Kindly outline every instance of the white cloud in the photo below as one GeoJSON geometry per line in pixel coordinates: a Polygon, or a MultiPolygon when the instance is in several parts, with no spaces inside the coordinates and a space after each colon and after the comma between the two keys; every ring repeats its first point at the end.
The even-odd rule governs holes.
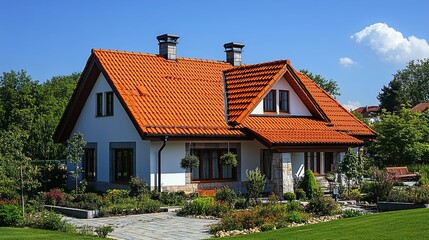
{"type": "Polygon", "coordinates": [[[339,58],[339,64],[345,67],[348,67],[353,65],[357,63],[355,62],[350,58],[346,57],[341,57],[343,58],[339,58]]]}
{"type": "Polygon", "coordinates": [[[389,26],[385,23],[375,23],[352,35],[351,38],[355,40],[357,43],[361,43],[367,45],[385,60],[392,61],[400,63],[404,63],[409,61],[418,59],[429,58],[429,43],[424,39],[420,39],[412,35],[408,37],[404,37],[402,33],[389,26]]]}
{"type": "Polygon", "coordinates": [[[347,104],[342,104],[344,108],[345,108],[350,111],[351,110],[353,110],[360,107],[361,106],[360,102],[356,101],[347,101],[347,104]]]}

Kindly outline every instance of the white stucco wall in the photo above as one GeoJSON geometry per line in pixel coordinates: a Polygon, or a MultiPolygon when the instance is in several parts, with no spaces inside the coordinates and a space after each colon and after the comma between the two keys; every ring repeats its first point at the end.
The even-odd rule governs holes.
{"type": "MultiPolygon", "coordinates": [[[[161,153],[161,186],[178,186],[185,185],[185,170],[180,167],[180,163],[181,159],[185,156],[185,142],[169,141],[167,139],[166,145],[161,153]]],[[[150,143],[150,179],[151,186],[155,186],[157,182],[158,178],[158,150],[162,147],[163,143],[162,141],[158,141],[150,143]]]]}
{"type": "Polygon", "coordinates": [[[292,153],[292,174],[294,178],[296,178],[303,177],[305,172],[304,165],[304,159],[305,155],[304,152],[294,152],[296,153],[292,153]],[[298,170],[299,171],[301,170],[300,174],[298,174],[298,170]]]}
{"type": "MultiPolygon", "coordinates": [[[[288,90],[289,92],[289,105],[290,111],[289,115],[298,116],[312,116],[301,100],[284,77],[283,77],[273,86],[273,90],[288,90]]],[[[263,99],[261,99],[261,100],[251,114],[264,114],[263,103],[263,99]]],[[[283,113],[279,113],[279,103],[278,105],[279,97],[279,91],[276,91],[277,107],[276,106],[278,115],[283,113]]]]}
{"type": "MultiPolygon", "coordinates": [[[[96,117],[96,93],[113,91],[102,74],[101,73],[90,94],[74,127],[73,132],[79,132],[83,133],[85,142],[93,142],[97,143],[97,150],[96,154],[97,162],[97,172],[96,177],[97,181],[110,182],[109,145],[110,142],[135,142],[136,146],[136,176],[148,180],[149,178],[149,141],[142,141],[137,131],[116,96],[114,96],[114,116],[96,117]]],[[[103,95],[103,102],[105,100],[103,95]]]]}
{"type": "Polygon", "coordinates": [[[241,147],[241,171],[240,173],[241,177],[241,181],[246,181],[246,173],[245,173],[247,169],[252,170],[253,170],[257,167],[261,168],[260,167],[261,149],[266,149],[266,147],[257,141],[255,140],[253,141],[246,141],[242,142],[241,147]]]}

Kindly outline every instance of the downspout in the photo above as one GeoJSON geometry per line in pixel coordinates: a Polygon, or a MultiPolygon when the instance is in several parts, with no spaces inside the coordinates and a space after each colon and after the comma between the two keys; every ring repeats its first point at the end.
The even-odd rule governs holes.
{"type": "Polygon", "coordinates": [[[161,153],[165,146],[166,146],[166,141],[167,143],[168,136],[164,136],[164,139],[163,144],[159,150],[158,153],[158,186],[157,186],[158,188],[158,192],[161,192],[161,153]]]}

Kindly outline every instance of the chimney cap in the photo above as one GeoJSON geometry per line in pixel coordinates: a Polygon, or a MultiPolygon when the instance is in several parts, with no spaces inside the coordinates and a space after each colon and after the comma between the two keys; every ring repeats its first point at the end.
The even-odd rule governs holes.
{"type": "Polygon", "coordinates": [[[165,34],[157,36],[157,41],[158,39],[159,43],[168,42],[172,43],[176,43],[178,38],[180,37],[179,35],[171,34],[165,34]]]}
{"type": "Polygon", "coordinates": [[[224,45],[225,51],[236,50],[241,50],[245,45],[243,43],[237,42],[231,42],[229,43],[225,43],[224,45]]]}

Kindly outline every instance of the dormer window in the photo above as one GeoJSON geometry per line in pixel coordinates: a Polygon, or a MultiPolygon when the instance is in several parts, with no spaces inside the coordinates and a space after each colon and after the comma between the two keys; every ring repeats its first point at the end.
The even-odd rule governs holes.
{"type": "Polygon", "coordinates": [[[101,93],[96,93],[96,117],[109,116],[113,116],[114,114],[114,96],[113,92],[99,92],[101,93]],[[103,97],[104,95],[104,99],[103,97]]]}
{"type": "Polygon", "coordinates": [[[106,116],[113,116],[113,92],[107,92],[105,93],[106,97],[106,116]]]}
{"type": "Polygon", "coordinates": [[[289,113],[289,91],[285,90],[279,90],[279,107],[280,112],[284,112],[289,113]]]}
{"type": "Polygon", "coordinates": [[[271,90],[266,96],[264,99],[263,106],[264,108],[264,112],[276,112],[276,92],[275,90],[271,90]]]}

